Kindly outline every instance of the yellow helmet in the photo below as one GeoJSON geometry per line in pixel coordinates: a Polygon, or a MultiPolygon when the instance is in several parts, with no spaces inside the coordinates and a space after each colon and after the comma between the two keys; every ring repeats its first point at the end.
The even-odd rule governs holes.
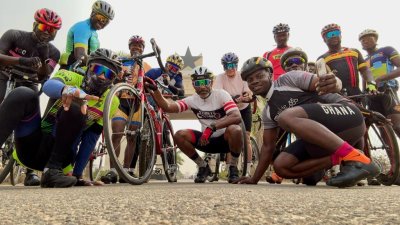
{"type": "Polygon", "coordinates": [[[184,65],[184,61],[183,61],[182,57],[180,57],[177,53],[173,53],[175,54],[169,56],[166,60],[167,63],[171,63],[174,64],[180,68],[178,69],[182,69],[184,65]]]}

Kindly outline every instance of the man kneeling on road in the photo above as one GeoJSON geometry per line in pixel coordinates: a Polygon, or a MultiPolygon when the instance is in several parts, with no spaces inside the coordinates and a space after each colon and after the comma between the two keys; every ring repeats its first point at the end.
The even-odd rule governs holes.
{"type": "MultiPolygon", "coordinates": [[[[363,179],[376,176],[379,172],[378,167],[360,151],[354,147],[361,142],[366,129],[362,114],[356,106],[341,96],[333,93],[341,91],[341,82],[332,74],[328,74],[319,76],[304,71],[294,70],[288,72],[275,81],[271,79],[272,65],[268,60],[258,57],[252,57],[243,64],[241,73],[242,79],[248,82],[249,87],[254,94],[264,96],[267,100],[267,105],[264,109],[262,118],[264,127],[263,142],[259,163],[252,178],[241,178],[237,183],[257,184],[272,160],[273,153],[278,135],[278,127],[296,135],[297,140],[289,145],[286,149],[277,156],[273,163],[276,173],[280,176],[286,178],[298,178],[308,176],[323,169],[328,169],[335,165],[342,164],[341,173],[327,181],[327,185],[339,187],[348,187],[353,186],[359,181],[363,179]]],[[[293,59],[287,60],[286,66],[293,66],[293,64],[303,64],[302,60],[293,56],[293,59]]]]}
{"type": "Polygon", "coordinates": [[[184,153],[198,165],[199,169],[197,176],[194,183],[204,183],[207,177],[211,172],[209,165],[199,155],[195,149],[210,153],[225,153],[230,152],[232,156],[232,160],[229,169],[228,183],[232,183],[239,178],[237,165],[239,156],[243,145],[241,136],[242,132],[240,125],[241,117],[239,110],[229,94],[223,90],[212,89],[214,74],[205,67],[201,66],[195,68],[190,75],[193,82],[193,86],[196,92],[194,95],[185,98],[176,102],[170,102],[165,99],[157,88],[153,81],[148,78],[146,80],[146,87],[151,92],[158,106],[168,113],[176,113],[183,112],[189,109],[193,111],[199,120],[202,126],[202,132],[190,129],[178,130],[174,136],[175,142],[181,151],[184,153]]]}

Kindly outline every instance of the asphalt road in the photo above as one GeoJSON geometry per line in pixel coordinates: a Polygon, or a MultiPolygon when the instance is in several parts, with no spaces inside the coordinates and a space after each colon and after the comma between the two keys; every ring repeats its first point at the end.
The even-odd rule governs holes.
{"type": "Polygon", "coordinates": [[[400,224],[400,186],[383,187],[369,186],[340,189],[329,187],[322,184],[315,187],[309,187],[287,183],[278,185],[262,183],[255,185],[229,185],[224,180],[216,183],[196,184],[188,180],[172,184],[165,182],[151,180],[148,184],[137,186],[126,184],[107,185],[100,187],[76,187],[64,189],[42,189],[38,187],[31,187],[0,185],[0,197],[2,201],[0,213],[0,224],[400,224]]]}

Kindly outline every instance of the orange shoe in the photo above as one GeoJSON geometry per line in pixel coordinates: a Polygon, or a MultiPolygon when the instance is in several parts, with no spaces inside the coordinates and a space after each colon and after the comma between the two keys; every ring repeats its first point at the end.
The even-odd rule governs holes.
{"type": "Polygon", "coordinates": [[[272,172],[271,175],[266,177],[266,181],[269,183],[274,184],[281,184],[283,179],[284,178],[279,177],[275,172],[272,172]]]}

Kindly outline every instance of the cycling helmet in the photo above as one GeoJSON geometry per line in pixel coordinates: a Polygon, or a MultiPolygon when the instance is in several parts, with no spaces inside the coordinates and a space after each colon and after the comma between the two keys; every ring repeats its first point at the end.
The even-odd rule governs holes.
{"type": "Polygon", "coordinates": [[[376,39],[378,39],[378,35],[379,36],[376,30],[371,29],[367,29],[363,31],[359,34],[359,40],[361,40],[361,38],[367,35],[371,35],[376,37],[376,39]]]}
{"type": "Polygon", "coordinates": [[[282,68],[283,66],[285,61],[289,58],[293,56],[298,56],[302,58],[306,62],[303,64],[307,65],[308,59],[307,55],[301,48],[295,47],[297,48],[290,48],[285,51],[282,55],[280,59],[280,64],[282,68]]]}
{"type": "Polygon", "coordinates": [[[323,27],[321,31],[322,38],[323,36],[324,38],[324,35],[328,32],[333,30],[337,30],[341,31],[341,27],[337,24],[331,23],[333,24],[329,24],[323,27]]]}
{"type": "Polygon", "coordinates": [[[171,63],[179,67],[179,69],[182,69],[184,65],[184,62],[181,56],[180,57],[177,53],[173,53],[175,54],[169,56],[166,60],[167,63],[171,63]]]}
{"type": "Polygon", "coordinates": [[[114,72],[117,74],[121,72],[122,66],[121,62],[118,60],[118,56],[111,51],[111,50],[103,48],[100,48],[95,51],[91,53],[88,57],[87,64],[89,64],[93,61],[106,61],[108,65],[110,65],[114,68],[110,68],[110,69],[114,69],[114,72]]]}
{"type": "Polygon", "coordinates": [[[104,1],[98,0],[100,1],[97,1],[93,4],[92,9],[93,12],[98,13],[106,17],[111,20],[113,19],[115,14],[113,9],[111,5],[108,3],[104,1]]]}
{"type": "Polygon", "coordinates": [[[210,71],[207,67],[201,66],[197,66],[199,67],[195,67],[190,74],[192,80],[210,79],[213,79],[214,77],[214,75],[212,71],[210,71]]]}
{"type": "Polygon", "coordinates": [[[242,80],[246,81],[247,77],[253,73],[257,71],[262,69],[266,69],[268,71],[272,74],[273,70],[272,63],[268,60],[262,57],[252,57],[243,63],[243,65],[241,69],[241,74],[242,80]]]}
{"type": "Polygon", "coordinates": [[[132,38],[131,36],[128,42],[128,46],[129,46],[133,43],[138,43],[142,45],[144,50],[145,46],[145,42],[143,38],[141,36],[137,35],[133,35],[132,38]]]}
{"type": "Polygon", "coordinates": [[[289,28],[288,24],[279,23],[278,25],[274,26],[273,30],[273,34],[281,33],[285,32],[289,32],[290,30],[290,26],[289,28]]]}
{"type": "Polygon", "coordinates": [[[51,10],[46,8],[42,8],[42,9],[37,10],[34,15],[34,18],[36,22],[48,25],[49,26],[53,27],[56,29],[60,29],[62,25],[62,20],[60,16],[55,12],[51,10]]]}
{"type": "Polygon", "coordinates": [[[229,52],[229,53],[224,54],[221,59],[222,66],[223,65],[227,65],[225,64],[231,63],[238,64],[239,60],[238,56],[234,53],[233,52],[229,52]]]}

